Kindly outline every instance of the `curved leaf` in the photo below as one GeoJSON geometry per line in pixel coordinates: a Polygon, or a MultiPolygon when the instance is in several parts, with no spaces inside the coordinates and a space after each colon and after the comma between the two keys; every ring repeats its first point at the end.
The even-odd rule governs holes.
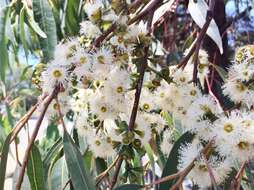
{"type": "Polygon", "coordinates": [[[114,189],[117,190],[139,190],[143,187],[141,185],[131,184],[127,184],[120,186],[114,189]]]}
{"type": "Polygon", "coordinates": [[[46,62],[53,58],[54,54],[54,50],[57,43],[56,25],[55,22],[52,10],[48,2],[48,0],[33,0],[33,8],[35,19],[39,24],[41,28],[46,34],[47,37],[45,38],[40,38],[40,43],[43,53],[44,59],[46,62]]]}
{"type": "Polygon", "coordinates": [[[4,184],[5,180],[6,168],[8,156],[10,142],[11,136],[11,134],[9,134],[5,140],[5,142],[3,148],[1,152],[1,156],[0,169],[0,190],[4,190],[4,184]]]}
{"type": "Polygon", "coordinates": [[[22,44],[23,47],[25,52],[26,59],[27,61],[28,55],[28,48],[26,39],[25,34],[25,24],[24,20],[25,16],[25,9],[24,6],[21,10],[20,15],[20,37],[22,44]]]}
{"type": "Polygon", "coordinates": [[[75,190],[95,190],[95,184],[93,181],[93,179],[88,173],[85,169],[83,160],[82,156],[80,152],[67,132],[65,130],[64,135],[63,142],[64,146],[64,150],[65,158],[67,163],[69,174],[70,172],[71,180],[75,190]]]}
{"type": "Polygon", "coordinates": [[[43,190],[45,189],[44,170],[42,161],[41,156],[39,150],[36,146],[37,145],[33,145],[32,149],[29,155],[29,158],[27,168],[27,174],[29,179],[31,190],[43,190]]]}
{"type": "Polygon", "coordinates": [[[40,36],[43,38],[47,38],[47,36],[42,30],[38,24],[34,19],[32,10],[26,7],[25,8],[25,13],[26,13],[25,15],[28,22],[28,23],[33,30],[40,36]]]}
{"type": "MultiPolygon", "coordinates": [[[[188,143],[192,141],[195,135],[188,132],[186,132],[176,141],[170,153],[165,166],[163,170],[161,178],[165,177],[169,175],[174,174],[178,172],[177,168],[179,156],[179,150],[182,145],[188,143]]],[[[174,181],[166,181],[168,182],[161,183],[159,189],[160,190],[170,189],[174,181]]]]}
{"type": "Polygon", "coordinates": [[[1,7],[0,10],[0,55],[1,59],[0,66],[0,76],[2,81],[6,80],[5,79],[5,71],[8,65],[8,52],[6,46],[7,48],[6,41],[6,26],[7,20],[9,13],[9,7],[1,7]]]}
{"type": "MultiPolygon", "coordinates": [[[[205,1],[203,0],[190,0],[188,5],[188,9],[189,11],[191,16],[197,25],[201,28],[203,27],[206,21],[206,18],[207,12],[209,8],[205,1]]],[[[222,39],[217,25],[214,19],[213,18],[207,30],[207,35],[215,42],[219,49],[221,54],[223,54],[223,50],[222,39]]]]}
{"type": "MultiPolygon", "coordinates": [[[[49,177],[48,181],[49,186],[48,189],[50,190],[63,189],[66,183],[69,179],[68,175],[68,171],[65,158],[63,156],[62,158],[58,160],[52,169],[51,174],[49,177]]],[[[69,188],[67,187],[64,189],[68,190],[69,188]]]]}

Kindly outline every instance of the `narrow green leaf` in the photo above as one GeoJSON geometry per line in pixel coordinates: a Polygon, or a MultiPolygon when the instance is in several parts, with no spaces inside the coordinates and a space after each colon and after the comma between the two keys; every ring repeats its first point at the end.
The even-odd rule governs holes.
{"type": "Polygon", "coordinates": [[[64,18],[62,22],[62,26],[65,31],[67,31],[67,34],[75,35],[78,34],[80,27],[79,22],[80,24],[81,18],[79,13],[80,7],[80,3],[82,3],[82,1],[78,0],[65,0],[64,16],[63,16],[64,18]]]}
{"type": "MultiPolygon", "coordinates": [[[[64,188],[65,185],[69,179],[68,175],[68,171],[65,158],[63,157],[57,161],[52,169],[51,174],[48,179],[49,183],[48,190],[53,190],[60,189],[60,190],[64,188]]],[[[66,187],[65,190],[68,190],[69,188],[70,187],[66,187]]]]}
{"type": "Polygon", "coordinates": [[[40,36],[43,38],[47,38],[47,36],[42,30],[38,24],[34,19],[32,10],[28,8],[26,8],[25,11],[26,14],[25,15],[28,22],[28,23],[33,30],[40,36]]]}
{"type": "Polygon", "coordinates": [[[69,174],[70,172],[71,180],[75,190],[95,190],[95,182],[94,184],[93,179],[90,175],[85,169],[83,159],[81,154],[77,147],[67,132],[65,130],[64,135],[63,142],[64,146],[64,150],[65,158],[67,163],[69,174]]]}
{"type": "Polygon", "coordinates": [[[24,6],[21,10],[20,15],[20,22],[19,20],[20,24],[19,22],[20,26],[20,37],[24,50],[26,58],[26,62],[28,58],[28,48],[26,39],[25,34],[25,24],[24,20],[25,16],[25,10],[24,6]]]}
{"type": "Polygon", "coordinates": [[[6,27],[7,19],[9,15],[9,7],[1,7],[0,10],[0,59],[1,57],[0,66],[0,76],[2,81],[5,81],[5,71],[8,65],[8,54],[6,40],[6,27]]]}
{"type": "Polygon", "coordinates": [[[143,187],[141,185],[131,184],[127,184],[120,186],[114,189],[117,190],[139,190],[143,187]]]}
{"type": "Polygon", "coordinates": [[[4,184],[5,180],[6,168],[8,156],[10,142],[11,136],[11,134],[9,134],[6,139],[2,150],[1,153],[0,171],[0,190],[4,190],[4,184]]]}
{"type": "MultiPolygon", "coordinates": [[[[178,163],[179,157],[179,150],[182,145],[188,143],[192,141],[195,135],[188,132],[186,132],[176,141],[170,153],[165,166],[163,170],[161,178],[165,177],[169,175],[174,174],[178,172],[177,168],[179,161],[178,163]]],[[[166,181],[168,182],[161,183],[159,189],[160,190],[170,189],[173,183],[173,181],[166,181]]]]}
{"type": "Polygon", "coordinates": [[[40,44],[43,51],[44,60],[47,62],[51,59],[52,59],[54,55],[54,51],[55,47],[57,44],[57,40],[56,25],[53,14],[52,10],[48,2],[48,0],[33,0],[33,9],[35,17],[35,19],[40,25],[43,31],[46,33],[47,37],[48,38],[42,39],[44,38],[40,38],[40,44]]]}
{"type": "Polygon", "coordinates": [[[44,170],[41,156],[39,150],[36,146],[37,145],[33,145],[32,149],[30,153],[27,168],[27,174],[29,179],[31,190],[45,190],[44,170]]]}
{"type": "Polygon", "coordinates": [[[45,158],[43,160],[43,164],[45,169],[47,170],[50,166],[51,163],[54,158],[55,157],[58,155],[61,150],[63,146],[62,142],[62,138],[59,138],[51,148],[50,148],[46,154],[45,158]]]}

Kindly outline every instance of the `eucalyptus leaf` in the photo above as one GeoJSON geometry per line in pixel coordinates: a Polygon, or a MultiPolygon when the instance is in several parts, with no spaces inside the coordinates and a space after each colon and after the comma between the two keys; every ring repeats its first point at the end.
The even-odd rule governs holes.
{"type": "Polygon", "coordinates": [[[0,10],[0,55],[1,59],[0,64],[0,76],[2,81],[5,81],[5,71],[8,65],[8,55],[6,37],[6,32],[7,20],[9,16],[9,7],[7,6],[5,7],[1,7],[0,10]]]}
{"type": "Polygon", "coordinates": [[[5,142],[3,148],[1,152],[1,156],[0,169],[0,190],[4,190],[4,185],[5,179],[6,169],[8,156],[9,152],[9,148],[11,136],[11,133],[10,133],[5,140],[5,142]]]}
{"type": "Polygon", "coordinates": [[[28,23],[30,26],[34,31],[35,32],[41,37],[43,38],[47,38],[47,35],[42,30],[38,24],[34,19],[33,12],[32,10],[26,7],[25,10],[25,14],[26,12],[25,16],[26,16],[25,18],[27,19],[28,23]]]}
{"type": "MultiPolygon", "coordinates": [[[[192,18],[199,27],[202,28],[204,25],[206,21],[206,19],[207,13],[209,8],[207,4],[204,0],[189,0],[188,9],[192,18]]],[[[222,39],[217,25],[214,19],[212,19],[209,26],[207,30],[207,35],[215,42],[219,49],[221,54],[223,54],[223,48],[222,39]]]]}
{"type": "Polygon", "coordinates": [[[85,169],[84,162],[81,154],[78,148],[73,141],[69,134],[65,131],[63,141],[65,158],[67,163],[69,173],[70,173],[71,180],[75,190],[95,190],[95,184],[92,177],[90,175],[85,169]]]}
{"type": "Polygon", "coordinates": [[[47,37],[45,38],[40,38],[40,44],[43,52],[44,60],[47,62],[54,57],[54,53],[55,47],[57,44],[57,40],[56,25],[53,14],[52,10],[48,2],[48,0],[33,0],[33,10],[35,18],[35,19],[40,25],[42,29],[45,33],[47,37]]]}
{"type": "Polygon", "coordinates": [[[22,47],[23,46],[26,58],[27,61],[28,57],[28,49],[25,33],[25,8],[23,7],[20,12],[20,22],[19,20],[20,24],[20,38],[22,43],[22,47]]]}
{"type": "Polygon", "coordinates": [[[29,158],[27,168],[27,174],[29,179],[31,190],[45,190],[45,182],[44,173],[44,169],[41,157],[39,150],[36,145],[33,145],[29,155],[29,158]]]}
{"type": "MultiPolygon", "coordinates": [[[[57,161],[52,169],[51,174],[48,179],[49,182],[47,183],[49,184],[48,189],[49,190],[63,189],[69,179],[68,175],[68,171],[65,159],[63,156],[62,158],[57,161]]],[[[67,190],[70,188],[68,187],[64,188],[67,190]]]]}

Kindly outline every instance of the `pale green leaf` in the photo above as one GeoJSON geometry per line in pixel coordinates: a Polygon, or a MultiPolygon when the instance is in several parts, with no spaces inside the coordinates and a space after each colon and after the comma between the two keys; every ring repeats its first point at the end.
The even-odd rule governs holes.
{"type": "Polygon", "coordinates": [[[0,10],[0,76],[2,81],[5,81],[5,71],[8,65],[8,55],[6,39],[6,31],[7,19],[9,15],[9,7],[1,7],[0,10]]]}
{"type": "Polygon", "coordinates": [[[29,155],[28,165],[27,166],[27,173],[30,183],[31,190],[45,190],[44,170],[44,169],[41,157],[39,150],[36,146],[37,145],[33,145],[32,149],[29,155]]]}
{"type": "Polygon", "coordinates": [[[46,34],[47,38],[43,39],[44,38],[40,38],[40,43],[43,53],[44,59],[46,62],[53,58],[54,54],[54,50],[56,45],[57,45],[57,40],[56,25],[53,14],[52,10],[47,0],[33,0],[33,8],[35,19],[40,25],[42,29],[46,34]]]}

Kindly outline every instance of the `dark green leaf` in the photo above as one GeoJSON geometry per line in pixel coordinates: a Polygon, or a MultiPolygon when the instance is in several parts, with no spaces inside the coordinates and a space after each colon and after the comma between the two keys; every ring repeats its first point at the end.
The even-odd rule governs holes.
{"type": "Polygon", "coordinates": [[[37,145],[33,145],[32,149],[29,155],[28,165],[27,166],[27,174],[29,179],[31,190],[45,190],[44,170],[41,156],[39,150],[36,146],[37,145]]]}
{"type": "Polygon", "coordinates": [[[2,150],[1,153],[0,171],[0,190],[4,190],[4,184],[5,180],[6,168],[8,156],[10,142],[11,136],[11,134],[9,134],[6,139],[2,150]]]}
{"type": "Polygon", "coordinates": [[[28,50],[27,43],[25,35],[25,24],[24,20],[25,16],[25,9],[24,6],[21,10],[20,15],[20,37],[22,44],[23,47],[25,52],[26,59],[27,61],[28,55],[28,50]]]}
{"type": "Polygon", "coordinates": [[[90,175],[85,169],[83,159],[81,154],[77,147],[67,132],[65,130],[64,135],[63,142],[64,146],[64,150],[65,158],[67,163],[69,174],[70,172],[71,180],[75,190],[94,190],[95,188],[95,182],[94,184],[93,179],[90,175]]]}
{"type": "Polygon", "coordinates": [[[47,38],[40,38],[40,43],[43,53],[44,59],[46,62],[53,58],[54,54],[54,50],[57,43],[56,25],[51,7],[49,5],[48,0],[33,0],[33,9],[35,17],[35,19],[40,25],[42,29],[46,34],[47,38]]]}
{"type": "Polygon", "coordinates": [[[4,81],[5,81],[5,71],[8,65],[8,56],[6,34],[6,27],[7,19],[9,16],[9,7],[1,7],[0,10],[0,55],[1,59],[0,64],[0,72],[1,80],[4,81]]]}
{"type": "MultiPolygon", "coordinates": [[[[174,174],[178,172],[177,168],[179,161],[178,163],[179,157],[179,150],[181,146],[187,143],[189,143],[193,140],[194,136],[195,135],[188,132],[186,132],[176,141],[170,153],[165,166],[163,170],[161,178],[165,177],[169,175],[174,174]]],[[[160,190],[170,189],[173,183],[173,181],[166,181],[168,182],[161,183],[159,189],[160,190]]]]}
{"type": "Polygon", "coordinates": [[[95,160],[96,166],[97,174],[99,174],[107,169],[107,164],[104,159],[100,158],[96,158],[95,160]]]}
{"type": "Polygon", "coordinates": [[[116,188],[114,189],[116,190],[138,190],[142,188],[142,186],[140,185],[131,184],[128,184],[120,186],[116,188]]]}

